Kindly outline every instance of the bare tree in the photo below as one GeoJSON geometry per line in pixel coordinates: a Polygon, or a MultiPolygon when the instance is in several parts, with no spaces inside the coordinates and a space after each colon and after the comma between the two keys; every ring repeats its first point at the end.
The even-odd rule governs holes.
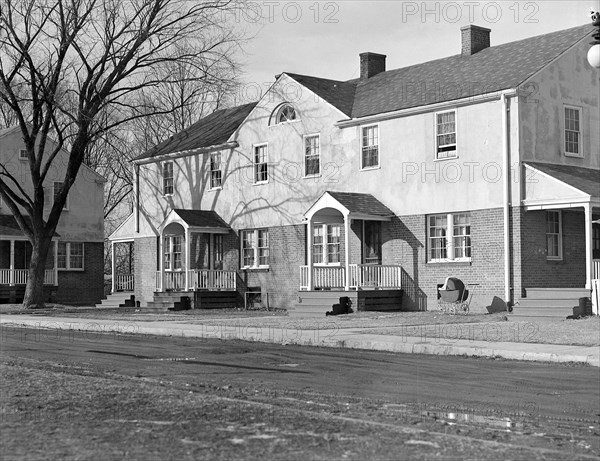
{"type": "Polygon", "coordinates": [[[24,302],[25,306],[43,305],[44,270],[50,244],[69,191],[85,158],[94,142],[115,128],[143,116],[169,112],[143,98],[145,90],[179,82],[177,74],[165,74],[164,69],[170,63],[187,66],[200,77],[230,56],[239,39],[228,26],[229,14],[240,6],[235,0],[3,0],[0,6],[0,99],[10,110],[18,122],[27,153],[31,184],[24,187],[4,166],[0,164],[0,194],[33,247],[24,302]],[[44,216],[44,181],[59,153],[63,148],[69,155],[61,187],[58,191],[48,217],[44,216]]]}

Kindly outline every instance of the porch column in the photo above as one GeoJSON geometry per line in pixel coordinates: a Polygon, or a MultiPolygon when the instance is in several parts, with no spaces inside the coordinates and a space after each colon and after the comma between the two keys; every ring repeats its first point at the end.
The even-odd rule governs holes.
{"type": "MultiPolygon", "coordinates": [[[[58,287],[58,240],[55,240],[54,243],[54,285],[58,287]]],[[[114,270],[113,272],[113,284],[114,282],[114,270]]]]}
{"type": "Polygon", "coordinates": [[[15,285],[14,280],[14,269],[15,271],[14,264],[15,242],[15,240],[11,238],[10,243],[10,266],[9,279],[9,283],[10,287],[15,285]]]}
{"type": "Polygon", "coordinates": [[[312,218],[312,216],[307,225],[307,239],[306,239],[308,247],[307,250],[307,255],[308,261],[307,259],[308,271],[308,291],[313,290],[313,254],[312,256],[313,248],[312,249],[313,244],[312,218]]]}
{"type": "Polygon", "coordinates": [[[189,274],[190,264],[190,232],[189,228],[186,228],[184,237],[185,241],[184,247],[185,255],[185,291],[188,291],[190,286],[189,274]]]}
{"type": "Polygon", "coordinates": [[[111,293],[115,293],[115,289],[116,285],[115,280],[116,272],[115,268],[116,264],[115,263],[115,245],[113,241],[111,241],[111,272],[112,276],[111,293]]]}
{"type": "Polygon", "coordinates": [[[159,262],[158,273],[159,271],[158,278],[159,278],[158,289],[159,292],[163,292],[164,282],[164,237],[161,233],[159,236],[158,249],[159,247],[159,262]]]}
{"type": "Polygon", "coordinates": [[[349,291],[350,287],[350,253],[349,249],[350,223],[351,221],[349,215],[345,214],[344,216],[345,234],[345,288],[344,286],[345,291],[349,291]]]}
{"type": "Polygon", "coordinates": [[[592,208],[591,203],[584,204],[585,224],[585,237],[586,259],[586,283],[585,288],[591,290],[592,286],[591,284],[593,267],[592,248],[592,208]]]}

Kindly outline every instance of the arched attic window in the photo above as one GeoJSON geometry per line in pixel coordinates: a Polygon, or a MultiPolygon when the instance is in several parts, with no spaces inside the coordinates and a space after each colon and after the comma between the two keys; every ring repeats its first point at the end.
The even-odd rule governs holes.
{"type": "Polygon", "coordinates": [[[277,108],[274,112],[274,116],[272,118],[272,125],[293,121],[299,119],[296,111],[292,105],[288,103],[284,103],[277,108]]]}

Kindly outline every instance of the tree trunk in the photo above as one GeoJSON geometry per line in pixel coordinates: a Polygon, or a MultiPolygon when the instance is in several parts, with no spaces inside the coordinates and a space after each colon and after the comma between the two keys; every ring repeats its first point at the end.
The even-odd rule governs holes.
{"type": "Polygon", "coordinates": [[[25,291],[23,302],[23,307],[28,308],[43,308],[45,303],[44,294],[44,284],[46,264],[49,249],[51,245],[51,237],[41,236],[36,234],[32,243],[32,253],[30,261],[29,275],[25,291]]]}

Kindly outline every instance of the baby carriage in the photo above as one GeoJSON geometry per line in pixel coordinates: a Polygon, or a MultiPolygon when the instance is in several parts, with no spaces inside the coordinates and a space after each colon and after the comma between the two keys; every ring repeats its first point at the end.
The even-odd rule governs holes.
{"type": "Polygon", "coordinates": [[[465,284],[459,279],[454,277],[448,277],[443,285],[438,285],[437,289],[438,305],[439,309],[443,312],[453,315],[457,313],[466,314],[469,312],[469,307],[472,297],[472,292],[470,296],[469,290],[465,288],[465,284]]]}

